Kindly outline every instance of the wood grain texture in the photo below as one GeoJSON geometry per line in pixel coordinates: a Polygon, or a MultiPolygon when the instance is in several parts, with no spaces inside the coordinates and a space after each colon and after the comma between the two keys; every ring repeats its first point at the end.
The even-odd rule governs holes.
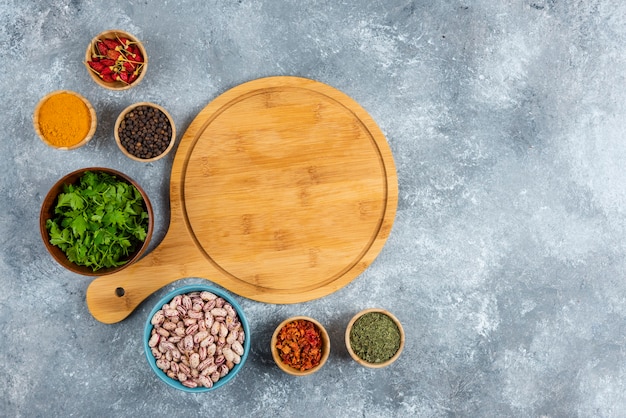
{"type": "Polygon", "coordinates": [[[87,303],[92,315],[101,322],[110,323],[121,321],[153,292],[176,280],[187,277],[202,277],[214,282],[241,296],[268,303],[298,303],[322,297],[343,287],[365,270],[380,252],[392,228],[398,199],[397,177],[392,155],[384,136],[372,118],[352,99],[336,89],[316,81],[295,77],[269,77],[242,84],[219,96],[199,113],[181,139],[173,164],[170,189],[171,219],[167,234],[157,248],[122,273],[95,279],[87,290],[87,303]]]}

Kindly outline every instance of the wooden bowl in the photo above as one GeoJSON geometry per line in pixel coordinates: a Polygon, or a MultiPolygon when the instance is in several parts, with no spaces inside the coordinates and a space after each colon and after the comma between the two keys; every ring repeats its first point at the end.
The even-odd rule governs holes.
{"type": "Polygon", "coordinates": [[[147,102],[138,102],[127,107],[121,112],[116,121],[114,128],[114,135],[116,143],[124,155],[136,161],[143,162],[152,162],[160,159],[167,155],[171,151],[174,146],[176,138],[176,128],[172,117],[163,107],[153,103],[147,102]],[[130,153],[121,142],[119,134],[119,127],[127,114],[139,106],[149,106],[160,110],[167,118],[171,127],[171,138],[168,147],[160,154],[151,158],[140,158],[130,153]]]}
{"type": "Polygon", "coordinates": [[[280,323],[275,330],[271,339],[271,345],[270,347],[273,359],[279,368],[286,373],[296,376],[303,376],[312,374],[321,369],[329,357],[330,351],[330,339],[326,330],[319,322],[312,318],[304,316],[296,316],[287,319],[280,323]],[[320,332],[322,341],[322,356],[318,365],[310,369],[303,371],[299,370],[288,365],[283,362],[279,355],[276,346],[278,334],[283,327],[289,323],[296,320],[304,320],[313,323],[320,332]]]}
{"type": "Polygon", "coordinates": [[[138,260],[146,250],[150,241],[153,232],[154,218],[153,209],[147,195],[137,182],[126,175],[113,169],[100,167],[92,167],[77,170],[66,175],[56,182],[46,196],[43,202],[40,213],[40,233],[45,246],[48,251],[57,262],[70,271],[87,276],[101,276],[115,273],[129,266],[138,260]],[[58,195],[63,191],[65,184],[75,184],[86,171],[95,171],[104,172],[115,176],[119,179],[135,186],[141,194],[143,198],[145,209],[148,213],[148,228],[146,237],[142,245],[129,255],[128,262],[121,266],[108,268],[103,268],[94,272],[91,267],[87,266],[78,265],[68,260],[66,254],[58,247],[51,244],[49,234],[45,224],[47,220],[53,218],[58,195]]]}
{"type": "Polygon", "coordinates": [[[143,45],[136,37],[129,33],[121,30],[108,30],[100,33],[92,39],[86,49],[84,63],[89,74],[95,83],[107,89],[119,91],[129,89],[137,85],[144,77],[147,71],[148,65],[148,57],[145,49],[143,45]],[[96,41],[104,39],[116,39],[122,37],[129,39],[137,45],[143,57],[143,63],[142,68],[137,77],[133,82],[129,84],[121,81],[117,81],[109,82],[105,81],[89,66],[88,61],[90,61],[95,50],[96,41]]]}
{"type": "Polygon", "coordinates": [[[356,314],[350,321],[347,326],[345,334],[345,343],[348,351],[353,360],[363,366],[371,368],[383,368],[388,366],[398,359],[404,347],[405,341],[405,333],[399,320],[387,310],[375,308],[369,308],[371,309],[366,309],[356,314]],[[368,362],[360,358],[353,350],[350,340],[350,334],[354,325],[357,320],[367,313],[380,313],[389,317],[396,325],[400,333],[400,344],[398,349],[394,355],[386,361],[378,363],[374,363],[368,362]]]}
{"type": "MultiPolygon", "coordinates": [[[[59,90],[49,93],[40,100],[35,108],[33,116],[33,125],[36,133],[45,144],[56,149],[63,150],[72,150],[80,147],[88,143],[93,137],[95,133],[97,124],[97,118],[95,110],[89,101],[81,95],[75,92],[67,90],[59,90]],[[43,105],[50,99],[61,94],[68,94],[74,96],[84,103],[87,109],[90,119],[88,131],[84,137],[78,142],[72,145],[66,146],[61,146],[50,141],[42,131],[41,127],[40,112],[43,105]]],[[[72,114],[63,114],[63,119],[58,122],[62,124],[67,124],[72,122],[72,118],[79,116],[72,114]]]]}

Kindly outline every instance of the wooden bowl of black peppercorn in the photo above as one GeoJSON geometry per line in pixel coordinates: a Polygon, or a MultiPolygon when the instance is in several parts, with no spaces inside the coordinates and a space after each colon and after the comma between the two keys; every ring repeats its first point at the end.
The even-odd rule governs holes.
{"type": "Polygon", "coordinates": [[[121,112],[116,121],[114,129],[115,139],[121,151],[128,157],[136,161],[145,162],[156,161],[169,153],[174,145],[176,137],[176,130],[172,117],[164,108],[156,104],[147,102],[139,102],[129,106],[121,112]]]}

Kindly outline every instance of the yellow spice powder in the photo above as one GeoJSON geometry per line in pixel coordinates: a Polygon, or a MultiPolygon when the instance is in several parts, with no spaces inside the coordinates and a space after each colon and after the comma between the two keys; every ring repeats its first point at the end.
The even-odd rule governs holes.
{"type": "Polygon", "coordinates": [[[72,94],[66,93],[60,93],[52,96],[43,103],[39,111],[39,128],[42,134],[49,143],[55,146],[64,147],[69,147],[75,145],[84,139],[90,130],[91,118],[88,108],[81,99],[72,94]]]}

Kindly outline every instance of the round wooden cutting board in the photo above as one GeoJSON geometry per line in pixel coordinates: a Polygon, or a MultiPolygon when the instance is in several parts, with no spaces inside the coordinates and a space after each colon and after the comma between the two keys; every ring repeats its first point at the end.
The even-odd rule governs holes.
{"type": "Polygon", "coordinates": [[[176,280],[187,277],[206,278],[241,296],[267,303],[298,303],[325,296],[346,285],[366,269],[380,252],[391,230],[397,206],[397,175],[391,152],[384,136],[371,117],[352,99],[336,89],[316,81],[295,77],[269,77],[242,84],[220,95],[196,116],[181,140],[173,164],[170,189],[171,219],[167,234],[158,247],[138,262],[119,273],[96,278],[87,289],[87,304],[93,316],[106,324],[121,321],[153,292],[176,280]]]}

